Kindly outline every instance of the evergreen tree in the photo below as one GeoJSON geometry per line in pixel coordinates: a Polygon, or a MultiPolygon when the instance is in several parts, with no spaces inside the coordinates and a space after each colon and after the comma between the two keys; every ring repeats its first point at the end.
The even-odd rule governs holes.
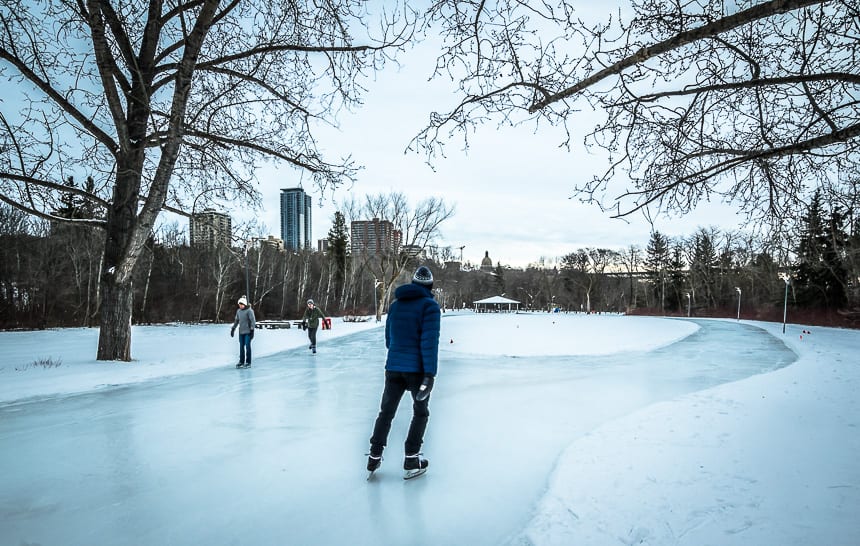
{"type": "Polygon", "coordinates": [[[848,294],[847,292],[848,307],[857,308],[860,304],[860,282],[856,282],[860,279],[860,216],[855,216],[853,220],[847,221],[850,227],[846,244],[845,264],[849,279],[854,279],[848,285],[848,294]]]}
{"type": "Polygon", "coordinates": [[[498,262],[494,270],[494,283],[498,294],[504,293],[506,284],[505,279],[505,272],[502,267],[500,262],[498,262]]]}
{"type": "MultiPolygon", "coordinates": [[[[54,215],[64,218],[71,219],[90,219],[95,218],[97,212],[101,212],[98,206],[90,200],[83,197],[70,191],[66,191],[61,194],[59,198],[61,206],[54,211],[54,215]]],[[[92,176],[88,176],[84,184],[82,189],[91,195],[96,195],[95,182],[92,176]]],[[[78,185],[75,181],[73,176],[69,176],[63,183],[64,187],[78,189],[78,185]]]]}
{"type": "Polygon", "coordinates": [[[692,246],[692,255],[690,259],[690,272],[693,295],[699,300],[699,304],[703,304],[711,307],[715,306],[718,294],[716,273],[720,264],[713,238],[709,232],[704,229],[700,229],[693,235],[692,246]]]}
{"type": "MultiPolygon", "coordinates": [[[[59,199],[62,204],[54,213],[58,217],[73,219],[78,217],[79,200],[73,192],[63,192],[59,198],[59,199]]],[[[69,176],[63,184],[65,186],[71,188],[75,188],[76,184],[73,176],[69,176]]]]}
{"type": "Polygon", "coordinates": [[[660,303],[659,306],[662,310],[665,305],[665,287],[667,271],[669,267],[670,257],[669,241],[667,237],[662,234],[658,231],[653,231],[646,248],[646,256],[644,262],[646,275],[652,287],[652,292],[660,303]]]}
{"type": "Polygon", "coordinates": [[[337,210],[334,214],[333,222],[328,234],[328,249],[329,257],[333,262],[335,270],[335,286],[336,294],[340,295],[342,293],[346,272],[348,253],[349,237],[344,214],[337,210]]]}
{"type": "Polygon", "coordinates": [[[826,293],[827,307],[833,309],[840,309],[845,307],[847,303],[848,270],[845,261],[849,238],[845,228],[846,219],[844,214],[838,209],[834,209],[831,213],[828,222],[827,239],[824,245],[824,259],[827,275],[826,293]]]}
{"type": "Polygon", "coordinates": [[[808,213],[802,217],[804,223],[797,249],[798,261],[794,269],[797,288],[797,299],[799,304],[809,307],[816,307],[832,310],[843,308],[847,301],[846,293],[847,273],[843,260],[848,238],[844,228],[844,216],[837,210],[832,211],[827,218],[825,212],[820,191],[817,191],[810,204],[808,213]]]}
{"type": "Polygon", "coordinates": [[[668,267],[668,276],[665,295],[667,308],[674,311],[678,311],[683,309],[686,299],[685,294],[687,290],[687,276],[684,270],[686,265],[684,258],[685,248],[682,241],[675,241],[670,248],[668,267]]]}

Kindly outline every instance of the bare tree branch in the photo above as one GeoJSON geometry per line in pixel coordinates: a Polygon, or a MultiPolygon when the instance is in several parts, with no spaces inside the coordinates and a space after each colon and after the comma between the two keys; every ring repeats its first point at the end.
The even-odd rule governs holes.
{"type": "Polygon", "coordinates": [[[502,0],[492,3],[464,0],[452,3],[434,3],[428,11],[430,31],[443,36],[443,49],[437,60],[436,76],[451,77],[459,87],[459,101],[447,111],[432,113],[427,125],[410,144],[411,149],[422,148],[431,158],[441,154],[448,138],[461,134],[466,148],[473,129],[487,122],[515,125],[533,122],[536,130],[559,130],[563,146],[571,149],[571,136],[582,136],[585,147],[596,152],[604,163],[590,181],[573,183],[574,196],[622,216],[658,205],[658,211],[690,212],[701,201],[719,196],[738,205],[754,220],[797,218],[803,201],[817,187],[850,200],[851,186],[834,178],[833,171],[854,172],[860,169],[860,137],[855,130],[860,116],[860,44],[856,24],[858,9],[849,0],[743,0],[730,6],[718,0],[679,3],[636,0],[606,23],[587,22],[573,16],[574,1],[564,0],[555,4],[502,0]],[[593,110],[600,120],[584,128],[580,113],[593,110]]]}
{"type": "Polygon", "coordinates": [[[600,82],[610,76],[618,74],[631,67],[638,65],[663,54],[703,39],[719,35],[753,21],[807,6],[826,3],[831,0],[771,0],[697,28],[676,35],[653,45],[641,48],[633,54],[582,80],[540,101],[535,102],[528,110],[534,112],[551,104],[565,99],[600,82]]]}
{"type": "Polygon", "coordinates": [[[322,157],[315,138],[316,120],[335,125],[338,110],[359,104],[363,80],[381,67],[411,40],[412,12],[405,4],[373,25],[363,3],[351,1],[273,3],[262,0],[198,0],[126,2],[103,0],[46,0],[42,2],[14,2],[14,9],[0,12],[0,75],[17,100],[3,103],[0,127],[0,197],[29,213],[53,220],[50,210],[70,193],[84,196],[66,186],[46,182],[82,172],[95,181],[88,199],[103,208],[105,218],[91,221],[106,228],[99,292],[101,299],[98,359],[130,359],[132,276],[163,210],[184,214],[182,203],[203,196],[207,203],[240,201],[250,207],[259,202],[259,189],[254,183],[259,162],[270,159],[310,173],[321,189],[333,189],[356,174],[350,158],[331,163],[322,157]]]}

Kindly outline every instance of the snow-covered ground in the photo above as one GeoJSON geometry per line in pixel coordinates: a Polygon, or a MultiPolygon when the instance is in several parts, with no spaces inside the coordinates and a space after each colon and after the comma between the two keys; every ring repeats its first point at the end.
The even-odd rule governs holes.
{"type": "Polygon", "coordinates": [[[784,335],[781,324],[750,322],[782,341],[799,356],[797,361],[787,367],[658,403],[602,426],[567,447],[522,541],[537,545],[604,544],[860,545],[860,335],[860,331],[789,325],[784,335]]]}
{"type": "Polygon", "coordinates": [[[383,350],[377,322],[347,323],[335,319],[333,331],[320,332],[320,355],[309,357],[301,330],[258,331],[253,342],[254,368],[237,377],[205,371],[234,365],[238,346],[225,325],[135,327],[131,363],[95,363],[97,330],[79,329],[0,333],[0,467],[0,544],[61,543],[184,544],[338,543],[367,544],[803,544],[860,545],[860,403],[860,331],[799,326],[741,321],[695,321],[620,316],[463,314],[443,318],[439,374],[425,448],[432,469],[418,484],[393,480],[410,406],[402,404],[378,482],[363,482],[361,456],[341,457],[365,449],[380,393],[383,350]],[[250,496],[251,506],[224,507],[224,498],[195,499],[194,514],[176,513],[191,483],[209,493],[222,486],[250,496]],[[290,476],[290,465],[269,458],[299,437],[303,455],[326,469],[304,468],[290,476]],[[45,435],[65,437],[67,464],[38,465],[46,450],[60,449],[45,435]],[[238,438],[260,474],[233,468],[231,438],[238,438]],[[111,465],[119,458],[132,468],[105,472],[83,466],[104,448],[111,465]],[[134,448],[91,439],[113,423],[130,428],[121,437],[134,448]],[[172,428],[172,441],[191,434],[201,453],[177,451],[159,428],[172,428]],[[175,412],[188,399],[191,406],[217,400],[201,415],[175,412]],[[233,419],[216,413],[234,403],[254,410],[233,419]],[[244,386],[236,392],[226,387],[232,382],[244,386]],[[120,418],[134,406],[134,419],[120,418]],[[98,420],[97,433],[84,428],[98,420]],[[216,485],[197,486],[201,478],[216,485]]]}
{"type": "MultiPolygon", "coordinates": [[[[95,361],[99,332],[97,328],[77,328],[14,332],[0,332],[0,344],[3,348],[3,359],[0,363],[0,403],[47,395],[76,393],[145,381],[160,377],[192,373],[238,363],[238,340],[229,336],[231,324],[211,325],[172,324],[153,326],[133,326],[132,331],[132,363],[108,363],[95,361]]],[[[252,342],[252,355],[255,360],[280,352],[306,345],[307,333],[299,328],[276,330],[258,329],[252,342]]],[[[319,331],[320,339],[337,338],[381,325],[372,319],[362,322],[345,322],[334,318],[332,330],[319,331]]]]}

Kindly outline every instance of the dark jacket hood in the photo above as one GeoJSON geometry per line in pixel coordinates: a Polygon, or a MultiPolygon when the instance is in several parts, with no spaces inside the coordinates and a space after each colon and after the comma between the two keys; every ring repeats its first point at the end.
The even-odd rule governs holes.
{"type": "Polygon", "coordinates": [[[432,293],[430,289],[424,286],[413,283],[409,283],[398,287],[395,291],[395,298],[399,300],[409,300],[418,299],[426,297],[432,297],[432,293]]]}

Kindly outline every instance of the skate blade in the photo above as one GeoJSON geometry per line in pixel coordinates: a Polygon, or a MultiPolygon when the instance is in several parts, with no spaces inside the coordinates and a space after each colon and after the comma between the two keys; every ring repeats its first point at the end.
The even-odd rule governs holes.
{"type": "Polygon", "coordinates": [[[404,480],[408,480],[413,479],[422,475],[427,472],[427,467],[422,469],[406,470],[404,474],[404,480]]]}
{"type": "Polygon", "coordinates": [[[375,470],[373,471],[368,471],[367,480],[367,481],[371,481],[371,480],[374,476],[375,470]]]}

